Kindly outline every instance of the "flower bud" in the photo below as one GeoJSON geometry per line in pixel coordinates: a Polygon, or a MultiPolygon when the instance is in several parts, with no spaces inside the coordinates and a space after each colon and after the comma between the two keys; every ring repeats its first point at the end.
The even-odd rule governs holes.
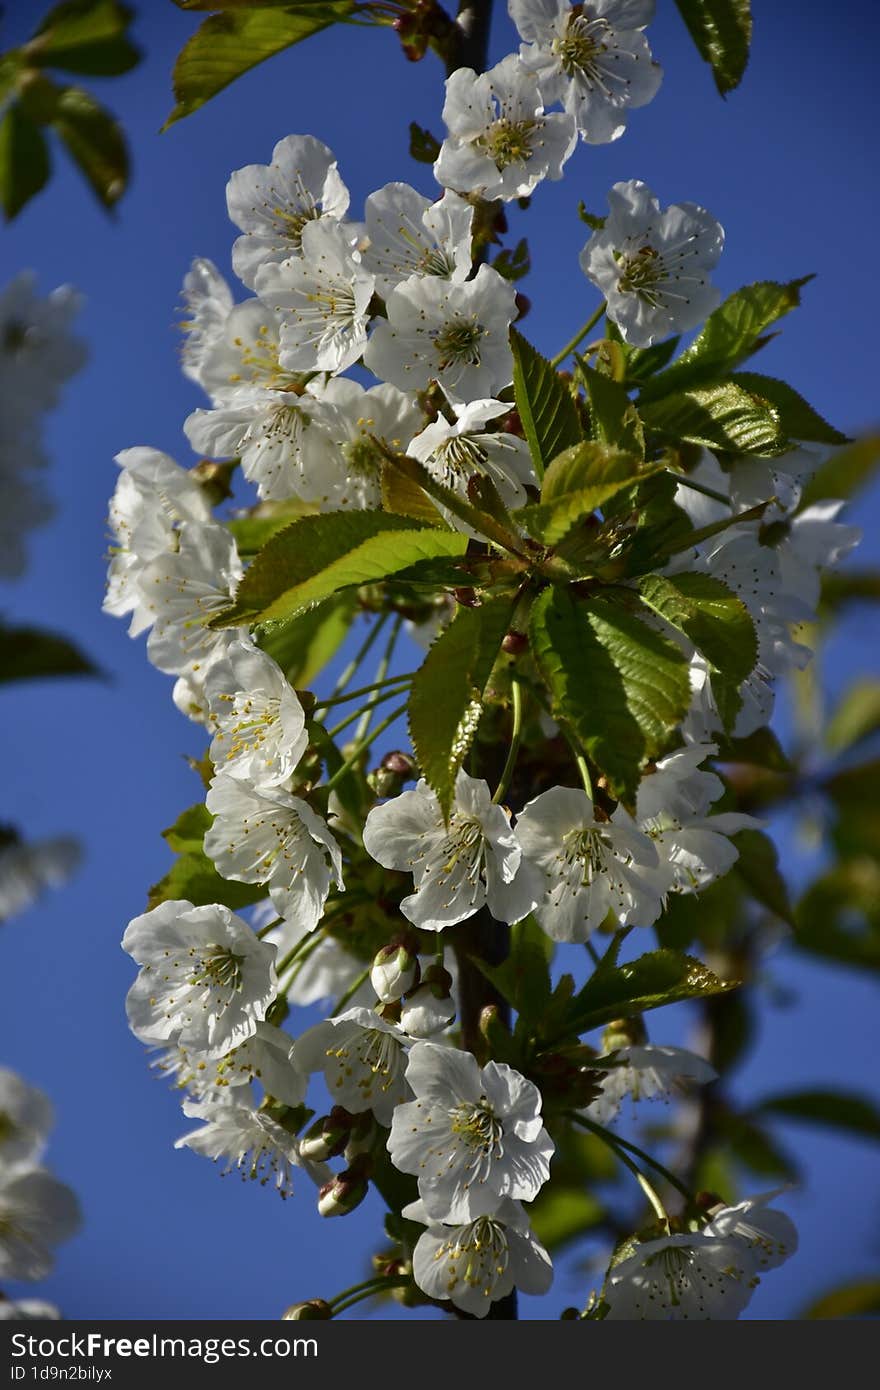
{"type": "Polygon", "coordinates": [[[376,1122],[371,1112],[366,1111],[353,1117],[348,1140],[344,1150],[344,1156],[346,1161],[351,1167],[355,1166],[357,1160],[370,1153],[374,1145],[378,1131],[376,1122]]]}
{"type": "Polygon", "coordinates": [[[394,796],[399,794],[405,782],[412,779],[417,775],[415,762],[411,757],[401,751],[392,751],[384,756],[379,766],[369,774],[367,779],[369,784],[378,797],[394,796]]]}
{"type": "Polygon", "coordinates": [[[608,1024],[602,1036],[602,1053],[606,1055],[620,1048],[636,1045],[643,1045],[647,1040],[647,1032],[640,1016],[615,1020],[608,1024]]]}
{"type": "Polygon", "coordinates": [[[510,629],[502,640],[501,646],[503,651],[510,655],[518,655],[528,647],[528,639],[526,635],[514,629],[510,629]]]}
{"type": "Polygon", "coordinates": [[[317,1209],[322,1217],[344,1216],[354,1210],[366,1197],[369,1187],[369,1179],[353,1167],[346,1170],[319,1189],[317,1209]]]}
{"type": "Polygon", "coordinates": [[[353,1118],[341,1107],[335,1107],[331,1114],[318,1119],[309,1129],[301,1141],[300,1152],[302,1157],[314,1162],[323,1162],[342,1153],[349,1139],[353,1118]]]}
{"type": "Polygon", "coordinates": [[[331,1320],[334,1314],[328,1302],[322,1299],[314,1299],[306,1302],[294,1304],[287,1308],[282,1315],[282,1320],[331,1320]]]}
{"type": "Polygon", "coordinates": [[[400,1027],[412,1037],[421,1038],[429,1037],[447,1027],[455,1019],[455,1004],[450,994],[452,978],[448,971],[437,965],[432,965],[425,974],[422,985],[406,997],[401,1008],[400,1027]]]}
{"type": "Polygon", "coordinates": [[[376,954],[371,968],[370,979],[378,999],[384,1003],[392,1002],[410,991],[418,984],[420,969],[417,957],[404,942],[397,940],[384,947],[376,954]]]}

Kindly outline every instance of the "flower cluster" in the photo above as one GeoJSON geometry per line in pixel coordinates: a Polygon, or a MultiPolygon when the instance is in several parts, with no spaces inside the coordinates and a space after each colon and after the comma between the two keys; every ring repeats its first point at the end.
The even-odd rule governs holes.
{"type": "MultiPolygon", "coordinates": [[[[0,1280],[40,1280],[54,1267],[53,1247],[74,1236],[80,1224],[80,1207],[71,1189],[56,1179],[41,1163],[53,1121],[52,1107],[47,1097],[8,1068],[0,1067],[0,1280]]],[[[0,1300],[0,1317],[7,1319],[56,1318],[61,1315],[52,1306],[36,1300],[0,1300]]]]}
{"type": "MultiPolygon", "coordinates": [[[[151,909],[129,925],[122,944],[140,968],[127,1000],[129,1021],[200,1125],[178,1143],[289,1193],[299,1168],[316,1184],[323,1216],[346,1215],[392,1170],[413,1198],[395,1206],[394,1278],[410,1279],[420,1297],[481,1317],[515,1290],[545,1293],[553,1273],[536,1218],[555,1154],[573,1124],[608,1134],[623,1098],[663,1097],[714,1079],[709,1063],[689,1052],[650,1044],[637,1018],[622,1017],[596,1049],[579,1041],[596,1024],[567,974],[533,1007],[521,977],[562,949],[615,934],[594,980],[614,977],[621,992],[596,1011],[602,1024],[631,999],[616,953],[629,930],[653,928],[676,897],[694,897],[732,868],[753,816],[722,808],[724,744],[767,723],[774,677],[804,659],[793,629],[813,614],[820,573],[856,542],[829,507],[798,510],[801,484],[817,459],[786,439],[765,454],[724,448],[683,459],[635,415],[626,365],[659,340],[699,326],[721,299],[707,280],[724,242],[719,223],[694,203],[662,207],[642,182],[618,184],[580,259],[584,273],[604,294],[605,337],[586,349],[570,388],[539,358],[578,440],[543,458],[515,380],[517,297],[510,279],[482,258],[503,202],[529,197],[544,178],[556,179],[578,143],[612,141],[660,82],[643,33],[653,8],[649,0],[510,0],[523,47],[483,75],[461,68],[448,78],[435,201],[400,182],[371,193],[357,221],[333,152],[312,136],[287,136],[266,164],[235,171],[227,188],[235,270],[252,295],[237,303],[218,269],[198,259],[186,277],[183,369],[208,397],[183,426],[202,462],[188,470],[150,447],[124,450],[109,515],[114,538],[105,611],[129,618],[155,666],[176,678],[174,702],[208,734],[205,805],[175,828],[194,862],[192,901],[157,889],[151,909]],[[577,623],[596,704],[623,708],[622,748],[589,730],[589,699],[559,680],[553,627],[535,619],[556,605],[553,621],[577,623]],[[424,750],[432,712],[391,665],[403,621],[432,631],[437,724],[450,731],[442,758],[424,750]],[[394,750],[368,770],[368,749],[402,711],[373,728],[374,710],[409,688],[413,755],[394,750]],[[359,609],[373,622],[362,648],[330,694],[307,689],[359,609]],[[639,422],[622,443],[610,438],[590,389],[595,377],[639,422]],[[514,1026],[495,1003],[466,1018],[475,962],[520,1016],[514,1026]],[[481,956],[476,943],[487,924],[526,945],[514,969],[481,956]],[[503,772],[474,736],[489,709],[512,745],[503,772]],[[391,635],[374,682],[352,692],[354,673],[389,619],[391,635]],[[224,520],[214,510],[241,478],[252,508],[224,520]],[[441,651],[465,697],[455,721],[447,718],[441,651]],[[736,680],[731,679],[716,623],[735,627],[736,680]],[[645,550],[655,514],[651,502],[676,542],[645,550]],[[298,1010],[328,999],[333,1012],[309,1028],[298,1010]],[[308,1107],[317,1076],[331,1099],[324,1114],[308,1107]],[[650,499],[623,495],[659,478],[668,490],[650,499]],[[363,708],[330,726],[331,710],[364,696],[363,708]],[[669,674],[653,689],[649,652],[669,674]],[[493,647],[492,614],[508,605],[493,647]]],[[[759,1275],[795,1248],[790,1222],[755,1199],[731,1208],[689,1201],[681,1215],[616,1253],[599,1305],[607,1317],[736,1316],[759,1275]]]]}

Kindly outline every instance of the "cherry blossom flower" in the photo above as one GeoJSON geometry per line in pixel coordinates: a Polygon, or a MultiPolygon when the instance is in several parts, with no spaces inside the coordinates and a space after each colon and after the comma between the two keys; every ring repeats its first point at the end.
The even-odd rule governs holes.
{"type": "MultiPolygon", "coordinates": [[[[451,424],[442,414],[411,440],[406,452],[423,463],[436,479],[466,499],[469,480],[475,476],[489,477],[507,506],[514,508],[527,502],[526,485],[538,485],[527,441],[519,436],[485,427],[510,411],[506,403],[490,399],[452,405],[455,421],[451,424]]],[[[466,523],[444,510],[444,514],[456,529],[467,530],[466,523]]]]}
{"type": "Polygon", "coordinates": [[[327,825],[306,802],[277,788],[261,790],[221,772],[213,779],[205,802],[215,819],[204,838],[205,853],[214,860],[219,873],[226,879],[267,885],[277,912],[305,929],[312,930],[320,919],[332,883],[343,889],[341,852],[327,825]]]}
{"type": "Polygon", "coordinates": [[[322,1072],[333,1101],[355,1115],[370,1110],[381,1125],[389,1125],[396,1109],[410,1094],[405,1076],[406,1054],[403,1046],[408,1040],[401,1030],[367,1007],[354,1007],[344,1013],[318,1024],[300,1037],[295,1046],[294,1057],[297,1067],[307,1073],[322,1072]]]}
{"type": "Polygon", "coordinates": [[[209,619],[231,604],[232,595],[243,571],[233,537],[220,525],[199,525],[186,521],[180,528],[177,550],[160,556],[145,567],[140,583],[146,609],[153,615],[153,627],[147,642],[148,657],[157,668],[170,674],[192,677],[205,670],[210,660],[223,652],[236,635],[234,630],[214,630],[207,626],[209,619]]]}
{"type": "Polygon", "coordinates": [[[463,282],[470,273],[472,261],[471,246],[474,208],[454,192],[446,192],[439,201],[433,202],[405,183],[390,183],[368,197],[365,207],[367,244],[362,253],[362,264],[375,275],[377,289],[383,296],[412,275],[433,275],[456,282],[463,282]]]}
{"type": "Polygon", "coordinates": [[[275,946],[260,941],[244,921],[222,905],[196,906],[185,900],[166,901],[128,924],[121,945],[142,968],[126,999],[129,1023],[136,1036],[148,1043],[175,1043],[211,1058],[221,1057],[253,1035],[276,995],[275,946]]]}
{"type": "Polygon", "coordinates": [[[512,381],[512,358],[509,346],[509,326],[517,315],[515,287],[485,264],[473,279],[461,284],[434,277],[410,277],[391,290],[386,301],[387,319],[378,322],[364,352],[364,363],[376,376],[406,391],[421,390],[435,379],[451,400],[489,399],[512,381]]]}
{"type": "Polygon", "coordinates": [[[5,1166],[36,1161],[41,1157],[47,1137],[53,1123],[53,1110],[48,1097],[40,1090],[29,1085],[10,1068],[0,1067],[0,1164],[5,1166]]]}
{"type": "Polygon", "coordinates": [[[429,1216],[422,1199],[403,1207],[402,1217],[425,1224],[428,1228],[420,1237],[413,1252],[413,1276],[417,1285],[431,1298],[451,1301],[456,1307],[478,1318],[486,1317],[493,1303],[516,1289],[528,1294],[539,1295],[548,1292],[554,1277],[550,1256],[531,1231],[521,1204],[506,1198],[500,1200],[496,1211],[463,1225],[443,1224],[429,1216]]]}
{"type": "Polygon", "coordinates": [[[526,859],[537,868],[543,880],[543,891],[534,915],[553,940],[585,942],[611,911],[619,925],[652,925],[663,909],[651,875],[659,865],[656,848],[620,806],[609,819],[597,820],[591,801],[583,790],[555,787],[531,800],[517,817],[516,835],[526,859]]]}
{"type": "Polygon", "coordinates": [[[333,1176],[327,1166],[306,1158],[300,1153],[301,1141],[267,1112],[231,1099],[223,1101],[184,1101],[183,1110],[187,1117],[203,1121],[203,1125],[175,1141],[175,1148],[187,1148],[217,1162],[225,1160],[224,1175],[237,1170],[243,1179],[256,1181],[265,1186],[271,1184],[283,1199],[293,1192],[293,1170],[301,1167],[318,1186],[333,1176]]]}
{"type": "Polygon", "coordinates": [[[545,103],[560,101],[575,120],[582,139],[594,145],[613,141],[623,133],[630,109],[644,106],[654,98],[662,78],[662,69],[654,62],[642,29],[654,18],[654,0],[589,0],[571,6],[568,0],[508,0],[508,10],[524,42],[519,50],[522,64],[536,76],[545,103]]]}
{"type": "Polygon", "coordinates": [[[308,746],[304,712],[298,697],[279,667],[268,655],[244,641],[231,641],[221,659],[211,667],[205,682],[206,695],[210,705],[215,731],[210,750],[211,761],[217,770],[260,789],[277,787],[288,781],[308,746]]]}
{"type": "Polygon", "coordinates": [[[0,1279],[35,1280],[45,1277],[54,1265],[53,1247],[72,1237],[82,1224],[79,1204],[72,1190],[41,1168],[21,1165],[0,1169],[0,1279]]]}
{"type": "Polygon", "coordinates": [[[607,1062],[606,1075],[601,1084],[601,1095],[586,1108],[586,1114],[600,1124],[608,1124],[616,1117],[626,1096],[639,1100],[668,1099],[687,1090],[689,1084],[705,1084],[717,1078],[715,1070],[702,1058],[691,1052],[678,1048],[646,1044],[619,1047],[604,1057],[599,1057],[595,1064],[601,1071],[607,1062]]]}
{"type": "Polygon", "coordinates": [[[290,135],[275,144],[270,165],[250,165],[233,172],[227,185],[227,204],[230,220],[244,232],[233,245],[232,260],[234,271],[249,288],[254,288],[256,274],[262,265],[279,263],[300,252],[303,232],[306,224],[323,217],[339,220],[344,217],[349,205],[349,193],[338,172],[335,156],[322,142],[310,135],[290,135]]]}
{"type": "Polygon", "coordinates": [[[411,1049],[405,1076],[416,1099],[396,1107],[387,1146],[394,1166],[419,1178],[419,1193],[429,1217],[448,1224],[464,1224],[495,1212],[502,1198],[532,1201],[549,1176],[549,1163],[555,1147],[540,1119],[542,1099],[537,1087],[504,1063],[490,1062],[481,1070],[472,1054],[420,1040],[411,1049]]]}
{"type": "Polygon", "coordinates": [[[470,68],[458,68],[447,80],[443,117],[449,132],[433,170],[439,184],[464,192],[475,193],[488,200],[509,200],[530,195],[542,179],[559,180],[563,166],[577,143],[575,120],[571,115],[545,113],[537,82],[513,53],[490,70],[479,75],[470,68]]]}
{"type": "Polygon", "coordinates": [[[78,841],[68,836],[60,836],[34,842],[26,842],[16,838],[0,846],[0,923],[30,907],[47,888],[59,886],[67,881],[80,863],[82,852],[78,841]]]}
{"type": "Polygon", "coordinates": [[[719,303],[722,295],[708,280],[708,272],[717,264],[723,245],[723,229],[706,210],[693,203],[674,204],[661,211],[659,202],[647,186],[638,180],[615,184],[608,196],[610,212],[603,229],[595,232],[581,252],[580,266],[606,297],[608,317],[618,326],[626,342],[644,348],[669,335],[697,327],[719,303]]]}
{"type": "Polygon", "coordinates": [[[418,927],[435,932],[468,918],[487,904],[495,919],[511,923],[521,920],[537,903],[539,892],[536,872],[523,862],[523,853],[504,810],[492,802],[487,783],[458,771],[454,803],[447,825],[444,821],[436,795],[422,779],[415,788],[371,810],[364,826],[364,845],[373,858],[386,867],[414,873],[415,892],[401,902],[401,912],[418,927]]]}

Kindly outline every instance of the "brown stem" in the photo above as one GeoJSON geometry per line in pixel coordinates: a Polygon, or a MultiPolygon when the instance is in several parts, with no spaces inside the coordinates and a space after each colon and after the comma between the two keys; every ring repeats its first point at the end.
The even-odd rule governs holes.
{"type": "Polygon", "coordinates": [[[479,73],[486,69],[492,9],[492,0],[461,0],[456,22],[458,37],[454,49],[447,55],[447,76],[460,67],[468,67],[479,73]]]}

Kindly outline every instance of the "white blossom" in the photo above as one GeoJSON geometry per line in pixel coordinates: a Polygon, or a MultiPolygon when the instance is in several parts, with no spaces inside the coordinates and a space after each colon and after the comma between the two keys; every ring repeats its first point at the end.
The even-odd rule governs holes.
{"type": "Polygon", "coordinates": [[[479,195],[488,200],[509,200],[530,195],[542,179],[559,180],[563,166],[578,141],[573,115],[545,113],[537,81],[513,53],[491,69],[479,75],[470,68],[457,68],[447,80],[443,117],[449,132],[434,166],[435,178],[445,187],[479,195]]]}
{"type": "Polygon", "coordinates": [[[250,1037],[220,1057],[208,1056],[178,1043],[164,1050],[151,1065],[162,1075],[200,1100],[219,1100],[255,1081],[261,1085],[266,1095],[288,1106],[298,1106],[305,1098],[306,1078],[296,1067],[293,1056],[294,1040],[282,1029],[261,1021],[250,1037]]]}
{"type": "Polygon", "coordinates": [[[436,931],[465,920],[486,905],[497,920],[513,923],[523,919],[536,904],[539,890],[536,873],[523,861],[522,851],[504,810],[492,802],[487,783],[459,771],[456,783],[455,798],[447,825],[436,796],[423,779],[414,788],[371,810],[364,826],[364,845],[373,858],[386,867],[413,873],[416,891],[401,902],[401,912],[418,927],[436,931]]]}
{"type": "Polygon", "coordinates": [[[714,773],[700,770],[700,763],[718,751],[716,744],[698,743],[677,750],[657,762],[655,770],[640,781],[636,803],[636,820],[640,830],[650,838],[657,850],[659,861],[657,871],[648,877],[662,897],[671,891],[686,892],[698,891],[726,873],[737,859],[739,852],[728,837],[743,829],[758,828],[762,823],[750,815],[734,812],[708,814],[711,803],[723,795],[724,785],[714,773]]]}
{"type": "Polygon", "coordinates": [[[666,336],[696,327],[720,304],[721,293],[709,283],[708,273],[716,264],[722,252],[724,233],[717,221],[703,208],[693,203],[674,204],[661,211],[659,202],[648,187],[638,180],[615,184],[608,195],[610,210],[603,229],[593,233],[580,255],[580,267],[605,295],[608,317],[618,326],[626,342],[644,349],[666,336]]]}
{"type": "Polygon", "coordinates": [[[209,620],[231,604],[233,593],[244,571],[233,538],[224,527],[186,522],[180,528],[177,550],[160,556],[146,566],[139,582],[146,608],[154,619],[147,643],[148,658],[158,669],[171,674],[192,677],[204,671],[211,659],[223,652],[235,635],[235,630],[214,630],[207,626],[209,620]]]}
{"type": "Polygon", "coordinates": [[[379,509],[382,505],[381,476],[385,460],[377,440],[398,454],[407,452],[409,443],[423,421],[423,414],[412,398],[393,385],[383,383],[367,390],[358,383],[346,378],[337,377],[328,381],[322,393],[317,415],[318,426],[327,442],[328,461],[320,476],[322,505],[327,509],[379,509]]]}
{"type": "Polygon", "coordinates": [[[416,1201],[403,1208],[402,1217],[425,1224],[428,1228],[420,1237],[413,1252],[413,1276],[418,1287],[431,1298],[450,1301],[461,1310],[479,1318],[487,1316],[493,1302],[503,1298],[515,1288],[524,1293],[540,1296],[548,1291],[554,1278],[550,1256],[531,1231],[521,1204],[506,1198],[500,1201],[496,1211],[463,1225],[442,1224],[428,1215],[423,1200],[416,1201]]]}
{"type": "Polygon", "coordinates": [[[206,359],[220,340],[234,305],[233,295],[227,282],[214,263],[206,258],[195,258],[184,278],[182,292],[186,317],[179,325],[184,337],[181,353],[181,363],[184,374],[210,392],[210,374],[205,371],[206,359]]]}
{"type": "Polygon", "coordinates": [[[204,838],[204,849],[225,879],[268,885],[277,913],[305,929],[313,929],[320,919],[332,883],[343,889],[341,851],[325,823],[306,802],[277,788],[260,790],[223,772],[214,777],[205,802],[215,819],[204,838]]]}
{"type": "Polygon", "coordinates": [[[243,1179],[258,1181],[262,1186],[273,1185],[283,1199],[293,1192],[293,1169],[301,1167],[318,1186],[333,1175],[325,1165],[301,1156],[301,1141],[267,1112],[231,1099],[222,1101],[184,1101],[183,1110],[187,1117],[203,1121],[203,1125],[175,1141],[175,1148],[187,1148],[215,1161],[225,1161],[224,1175],[237,1170],[243,1179]]]}
{"type": "MultiPolygon", "coordinates": [[[[455,419],[451,424],[442,413],[411,440],[407,452],[422,463],[435,478],[467,500],[469,480],[475,476],[486,477],[493,483],[505,504],[513,509],[527,502],[526,485],[538,485],[527,441],[517,435],[487,428],[491,422],[508,413],[510,408],[507,403],[490,399],[452,405],[455,419]]],[[[467,525],[444,509],[444,514],[456,529],[468,531],[467,525]]]]}
{"type": "Polygon", "coordinates": [[[541,1092],[519,1073],[503,1063],[490,1062],[481,1070],[472,1054],[420,1040],[411,1049],[405,1077],[416,1099],[396,1107],[387,1146],[395,1167],[418,1176],[419,1193],[429,1217],[456,1226],[496,1212],[502,1198],[532,1201],[549,1176],[549,1163],[555,1147],[541,1121],[541,1092]]]}
{"type": "Polygon", "coordinates": [[[49,1099],[42,1091],[28,1084],[11,1069],[0,1066],[0,1162],[3,1166],[37,1161],[42,1155],[47,1137],[53,1123],[53,1111],[49,1099]]]}
{"type": "Polygon", "coordinates": [[[606,1320],[736,1320],[747,1305],[758,1282],[754,1260],[746,1244],[731,1238],[721,1238],[699,1232],[668,1235],[638,1244],[633,1253],[609,1270],[603,1297],[608,1306],[606,1320]]]}
{"type": "Polygon", "coordinates": [[[307,223],[322,217],[342,219],[348,209],[349,193],[338,172],[335,156],[322,142],[310,135],[290,135],[275,144],[270,165],[249,165],[232,173],[227,186],[227,206],[230,219],[244,234],[237,239],[231,252],[234,271],[248,287],[254,288],[256,274],[262,265],[279,263],[300,252],[303,231],[307,223]]]}
{"type": "Polygon", "coordinates": [[[210,1058],[221,1057],[253,1035],[276,995],[275,946],[259,940],[248,925],[223,905],[195,906],[184,900],[165,901],[128,925],[121,944],[141,968],[126,1000],[129,1023],[136,1036],[146,1043],[176,1043],[210,1058]]]}
{"type": "Polygon", "coordinates": [[[662,78],[662,68],[654,61],[642,30],[654,17],[654,0],[589,0],[573,5],[566,0],[508,0],[508,10],[523,40],[519,55],[524,66],[536,76],[545,103],[560,101],[575,120],[582,139],[594,145],[613,141],[622,134],[631,108],[643,107],[654,98],[662,78]]]}
{"type": "Polygon", "coordinates": [[[601,1093],[586,1109],[586,1114],[602,1125],[610,1123],[619,1113],[624,1098],[628,1095],[634,1100],[668,1099],[687,1090],[689,1084],[706,1084],[717,1078],[715,1070],[701,1057],[684,1049],[646,1044],[623,1046],[596,1060],[595,1066],[608,1072],[601,1083],[601,1093]]]}
{"type": "Polygon", "coordinates": [[[37,1299],[11,1300],[0,1294],[0,1321],[35,1321],[60,1320],[62,1315],[59,1309],[53,1304],[37,1299]]]}
{"type": "Polygon", "coordinates": [[[431,1037],[443,1031],[452,1024],[456,1016],[456,1004],[450,993],[438,993],[437,988],[428,982],[419,986],[401,1002],[400,1027],[410,1038],[422,1039],[431,1037]]]}
{"type": "Polygon", "coordinates": [[[210,298],[195,319],[182,325],[187,333],[184,349],[184,371],[197,381],[216,405],[233,401],[240,393],[254,387],[269,390],[299,389],[303,383],[301,375],[282,366],[280,360],[280,327],[277,317],[263,301],[254,297],[230,306],[224,316],[219,302],[210,298]]]}
{"type": "Polygon", "coordinates": [[[34,417],[54,407],[59,400],[60,386],[83,366],[87,356],[84,344],[70,333],[72,322],[82,305],[81,296],[70,286],[61,286],[43,298],[36,293],[36,277],[31,271],[23,271],[0,292],[0,415],[4,430],[19,430],[30,425],[34,417]]]}
{"type": "Polygon", "coordinates": [[[362,253],[364,267],[375,275],[377,291],[384,296],[398,284],[413,275],[433,275],[456,282],[463,282],[470,273],[472,262],[471,245],[474,208],[456,193],[447,191],[439,201],[433,202],[406,183],[389,183],[368,197],[365,207],[367,244],[362,253]]]}
{"type": "Polygon", "coordinates": [[[53,1247],[72,1237],[81,1224],[79,1203],[71,1189],[40,1167],[14,1165],[8,1168],[0,1168],[0,1279],[35,1280],[45,1277],[54,1265],[53,1247]]]}
{"type": "Polygon", "coordinates": [[[215,730],[210,749],[210,757],[215,769],[260,789],[277,787],[288,781],[308,746],[304,711],[297,695],[276,663],[268,655],[243,640],[229,643],[221,659],[212,665],[204,684],[215,730]]]}
{"type": "Polygon", "coordinates": [[[780,1194],[778,1189],[746,1200],[736,1205],[715,1207],[710,1212],[710,1220],[703,1234],[725,1238],[732,1237],[746,1244],[757,1266],[761,1271],[777,1267],[798,1250],[798,1235],[793,1223],[784,1212],[768,1207],[767,1203],[780,1194]]]}
{"type": "Polygon", "coordinates": [[[187,522],[203,525],[211,522],[211,506],[205,491],[190,473],[161,451],[147,447],[134,447],[122,451],[114,457],[121,470],[110,502],[109,521],[113,542],[103,611],[114,616],[132,615],[128,634],[134,637],[150,626],[154,618],[143,582],[145,569],[150,562],[176,549],[180,527],[187,522]]]}
{"type": "Polygon", "coordinates": [[[0,843],[0,923],[30,907],[47,888],[59,886],[66,882],[80,863],[82,853],[79,843],[71,837],[60,836],[29,843],[15,837],[8,843],[0,843]]]}
{"type": "Polygon", "coordinates": [[[435,277],[412,276],[392,289],[386,300],[387,319],[378,321],[364,353],[364,363],[376,376],[406,391],[421,390],[435,379],[451,400],[489,399],[512,381],[512,358],[509,345],[509,328],[517,314],[515,287],[490,267],[483,265],[474,279],[460,284],[435,277]]]}
{"type": "Polygon", "coordinates": [[[294,1057],[297,1067],[305,1073],[322,1072],[332,1101],[355,1115],[370,1110],[381,1125],[389,1125],[396,1109],[410,1094],[405,1077],[406,1054],[403,1046],[408,1040],[401,1030],[367,1007],[355,1007],[310,1029],[296,1042],[294,1057]]]}
{"type": "Polygon", "coordinates": [[[360,254],[351,243],[351,231],[331,219],[308,222],[302,229],[301,254],[276,264],[268,263],[258,270],[255,284],[259,296],[278,314],[280,325],[280,363],[290,370],[342,372],[359,358],[366,342],[369,307],[375,285],[374,276],[363,267],[360,254]]]}
{"type": "Polygon", "coordinates": [[[661,914],[662,905],[651,878],[660,861],[651,841],[619,806],[610,819],[597,819],[591,801],[582,790],[556,786],[531,800],[517,817],[516,832],[524,857],[538,869],[543,879],[543,891],[534,915],[553,940],[586,941],[611,911],[619,926],[651,925],[661,914]]]}

